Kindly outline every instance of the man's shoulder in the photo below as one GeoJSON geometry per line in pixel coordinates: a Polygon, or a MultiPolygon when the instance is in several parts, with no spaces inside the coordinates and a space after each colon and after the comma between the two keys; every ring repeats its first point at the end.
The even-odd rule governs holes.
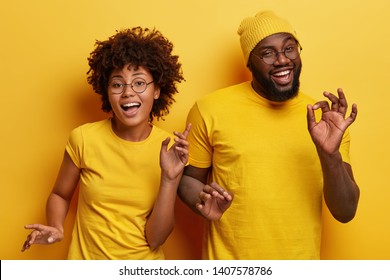
{"type": "Polygon", "coordinates": [[[204,102],[208,103],[209,102],[214,102],[217,100],[221,101],[226,99],[226,98],[235,96],[236,95],[241,95],[242,92],[247,90],[251,88],[250,85],[250,81],[246,81],[238,84],[235,84],[218,89],[207,94],[201,97],[201,98],[197,101],[202,103],[204,102]]]}
{"type": "Polygon", "coordinates": [[[300,99],[311,104],[313,104],[318,101],[317,100],[311,96],[300,90],[298,96],[300,99]]]}

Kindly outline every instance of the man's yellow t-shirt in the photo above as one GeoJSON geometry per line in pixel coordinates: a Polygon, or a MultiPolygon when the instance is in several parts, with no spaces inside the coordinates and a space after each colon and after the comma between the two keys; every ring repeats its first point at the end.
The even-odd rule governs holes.
{"type": "MultiPolygon", "coordinates": [[[[234,194],[234,199],[232,204],[219,221],[209,222],[203,251],[205,259],[320,259],[322,192],[322,172],[315,146],[307,129],[306,109],[308,104],[315,104],[314,100],[300,92],[297,97],[282,103],[271,102],[258,95],[252,88],[249,81],[214,92],[204,97],[195,104],[189,114],[187,121],[193,124],[189,135],[190,147],[189,165],[201,168],[212,167],[211,179],[234,194]]],[[[344,160],[348,163],[349,136],[347,132],[340,149],[344,160]]]]}

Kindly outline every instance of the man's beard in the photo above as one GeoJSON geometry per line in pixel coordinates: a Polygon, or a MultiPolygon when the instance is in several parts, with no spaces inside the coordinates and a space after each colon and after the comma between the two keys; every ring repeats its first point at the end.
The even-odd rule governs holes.
{"type": "Polygon", "coordinates": [[[261,75],[255,75],[255,77],[258,82],[262,87],[263,89],[262,96],[271,101],[280,102],[286,101],[295,97],[298,93],[300,85],[300,81],[299,79],[301,71],[301,64],[294,72],[294,76],[293,78],[292,85],[289,89],[285,90],[281,90],[276,87],[272,80],[268,79],[261,75]]]}

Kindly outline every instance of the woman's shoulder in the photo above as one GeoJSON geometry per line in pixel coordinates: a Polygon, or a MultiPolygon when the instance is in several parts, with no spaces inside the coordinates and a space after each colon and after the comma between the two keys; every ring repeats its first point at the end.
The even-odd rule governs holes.
{"type": "Polygon", "coordinates": [[[109,119],[105,119],[100,121],[85,123],[80,125],[72,129],[72,130],[70,134],[70,138],[76,138],[80,137],[84,138],[88,135],[89,136],[94,136],[108,133],[110,130],[110,121],[109,119]]]}
{"type": "Polygon", "coordinates": [[[109,127],[110,123],[110,119],[105,119],[97,121],[85,123],[78,126],[73,129],[74,130],[89,131],[94,130],[98,130],[104,128],[109,127]]]}

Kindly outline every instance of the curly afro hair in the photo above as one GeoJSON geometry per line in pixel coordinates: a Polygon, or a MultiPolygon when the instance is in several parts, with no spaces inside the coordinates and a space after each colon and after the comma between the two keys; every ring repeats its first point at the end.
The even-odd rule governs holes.
{"type": "Polygon", "coordinates": [[[110,74],[117,69],[121,69],[128,64],[136,68],[142,66],[149,70],[155,83],[160,89],[160,97],[154,103],[149,118],[151,122],[155,116],[158,120],[169,113],[169,108],[175,101],[174,94],[178,92],[176,85],[184,80],[181,67],[181,63],[178,62],[178,56],[172,54],[173,44],[163,36],[160,32],[155,29],[151,29],[138,27],[121,30],[104,41],[96,41],[95,50],[91,52],[88,61],[90,67],[87,79],[88,83],[91,84],[95,92],[101,95],[102,103],[102,111],[111,113],[112,109],[108,96],[108,85],[110,74]]]}

